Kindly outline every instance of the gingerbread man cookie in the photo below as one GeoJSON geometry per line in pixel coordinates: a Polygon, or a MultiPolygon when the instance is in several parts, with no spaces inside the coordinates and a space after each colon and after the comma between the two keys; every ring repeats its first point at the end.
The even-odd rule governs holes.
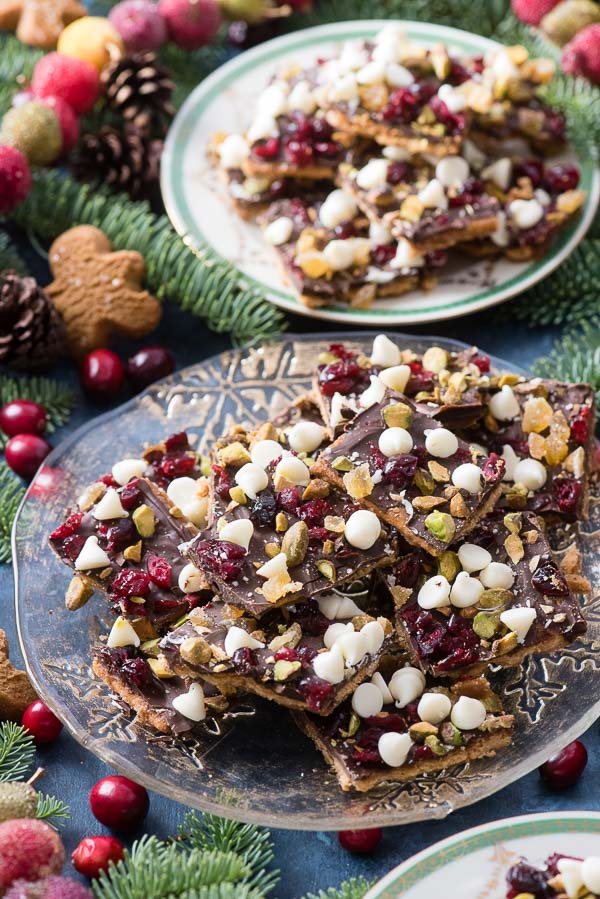
{"type": "Polygon", "coordinates": [[[156,327],[161,317],[160,301],[141,288],[145,268],[143,256],[135,251],[126,250],[113,252],[111,243],[103,232],[94,227],[82,225],[68,230],[55,240],[49,250],[49,261],[54,280],[46,289],[66,323],[69,347],[73,357],[80,358],[90,351],[108,344],[113,333],[135,338],[144,336],[156,327]]]}
{"type": "Polygon", "coordinates": [[[67,25],[86,14],[86,7],[76,0],[0,0],[0,30],[15,31],[19,40],[28,45],[45,49],[51,49],[55,47],[59,36],[67,25]]]}
{"type": "Polygon", "coordinates": [[[0,721],[20,721],[24,711],[37,697],[26,673],[15,668],[8,658],[8,642],[4,631],[0,629],[0,721]]]}

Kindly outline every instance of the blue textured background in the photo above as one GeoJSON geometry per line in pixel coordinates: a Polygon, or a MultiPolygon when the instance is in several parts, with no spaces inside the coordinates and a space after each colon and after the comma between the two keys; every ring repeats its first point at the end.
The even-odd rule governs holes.
{"type": "MultiPolygon", "coordinates": [[[[283,876],[275,895],[281,899],[296,899],[307,892],[336,885],[348,877],[363,874],[369,878],[379,877],[412,854],[451,834],[487,821],[531,812],[599,808],[600,753],[598,749],[598,727],[597,723],[584,738],[591,759],[580,784],[559,794],[548,792],[535,772],[492,797],[439,822],[392,828],[386,831],[378,850],[369,857],[352,856],[341,848],[334,833],[303,833],[273,830],[277,865],[283,876]]],[[[40,786],[46,792],[56,794],[71,806],[72,817],[62,833],[69,853],[83,836],[107,832],[92,816],[88,802],[89,791],[97,780],[112,772],[64,732],[54,745],[39,753],[38,762],[48,770],[40,786]]],[[[557,333],[551,328],[531,331],[521,324],[508,322],[499,325],[492,311],[413,331],[449,336],[477,344],[485,350],[526,367],[538,356],[548,351],[557,333]]],[[[177,307],[166,304],[161,327],[143,343],[161,343],[173,351],[179,369],[231,347],[227,337],[207,331],[201,322],[182,313],[177,307]]],[[[153,793],[151,797],[151,809],[143,831],[165,836],[173,833],[185,812],[184,808],[153,793]]],[[[6,629],[11,643],[11,657],[17,663],[21,662],[14,626],[12,574],[8,565],[0,568],[0,626],[6,629]]],[[[66,429],[53,436],[53,443],[104,409],[87,402],[82,398],[66,429]]],[[[321,332],[329,329],[327,325],[301,317],[290,317],[289,330],[295,332],[321,332]]],[[[49,280],[44,265],[25,250],[29,261],[43,284],[49,280]]],[[[79,388],[72,366],[56,373],[79,388]]],[[[114,347],[125,355],[143,344],[122,343],[114,347]]],[[[25,241],[18,235],[20,245],[25,249],[25,241]]],[[[124,390],[121,400],[129,398],[124,390]]]]}

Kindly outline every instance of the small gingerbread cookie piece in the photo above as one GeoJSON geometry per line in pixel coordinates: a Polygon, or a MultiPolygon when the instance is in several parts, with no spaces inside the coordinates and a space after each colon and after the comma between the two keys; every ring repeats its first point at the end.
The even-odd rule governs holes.
{"type": "Polygon", "coordinates": [[[145,265],[142,255],[135,251],[124,250],[113,252],[111,243],[103,232],[95,227],[83,225],[65,231],[50,247],[49,260],[54,280],[46,289],[65,320],[70,351],[74,357],[81,358],[89,351],[107,345],[113,333],[135,338],[144,336],[156,327],[161,317],[161,307],[157,299],[141,288],[145,265]]]}
{"type": "Polygon", "coordinates": [[[37,697],[26,673],[15,668],[9,658],[9,648],[5,632],[0,629],[0,721],[20,721],[24,711],[37,697]]]}
{"type": "Polygon", "coordinates": [[[54,48],[61,33],[68,24],[85,15],[87,9],[77,0],[0,0],[0,30],[15,31],[18,39],[23,43],[46,50],[54,48]]]}

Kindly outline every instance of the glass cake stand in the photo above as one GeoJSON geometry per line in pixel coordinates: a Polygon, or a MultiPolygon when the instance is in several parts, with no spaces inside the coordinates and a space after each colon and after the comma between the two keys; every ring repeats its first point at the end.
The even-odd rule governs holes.
{"type": "MultiPolygon", "coordinates": [[[[494,673],[493,682],[517,720],[513,745],[494,758],[456,766],[438,775],[420,777],[411,784],[389,784],[366,794],[343,793],[316,749],[295,728],[285,710],[261,699],[250,699],[215,730],[202,730],[187,740],[160,736],[135,722],[91,671],[91,648],[99,635],[108,633],[111,619],[104,601],[96,596],[79,612],[67,612],[63,596],[71,574],[48,549],[47,536],[83,487],[110,469],[116,459],[138,454],[142,445],[183,429],[197,436],[202,450],[234,424],[249,425],[271,417],[310,387],[310,377],[317,354],[338,338],[364,351],[372,345],[373,333],[293,337],[259,349],[230,351],[186,369],[153,386],[129,402],[79,429],[52,452],[27,493],[17,515],[13,531],[16,607],[20,639],[27,667],[36,690],[80,743],[117,770],[153,790],[198,809],[265,825],[301,829],[341,829],[394,825],[441,817],[494,793],[539,765],[552,753],[585,731],[600,714],[598,683],[600,636],[600,599],[597,595],[584,601],[589,628],[585,639],[553,655],[529,659],[521,668],[494,673]]],[[[575,541],[583,554],[585,572],[594,584],[600,582],[600,498],[591,498],[590,518],[579,528],[560,528],[551,535],[558,553],[575,541]]],[[[392,338],[419,351],[434,343],[455,351],[464,347],[457,341],[393,333],[392,338]]],[[[514,368],[501,360],[492,359],[497,368],[514,368]]]]}

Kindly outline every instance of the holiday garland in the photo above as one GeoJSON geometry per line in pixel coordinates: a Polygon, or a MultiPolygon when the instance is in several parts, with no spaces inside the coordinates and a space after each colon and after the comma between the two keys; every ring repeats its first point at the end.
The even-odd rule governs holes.
{"type": "MultiPolygon", "coordinates": [[[[21,480],[17,478],[5,463],[1,461],[0,466],[0,563],[5,563],[11,561],[11,531],[16,513],[25,493],[25,488],[21,480]]],[[[0,753],[0,767],[2,757],[0,753]]]]}

